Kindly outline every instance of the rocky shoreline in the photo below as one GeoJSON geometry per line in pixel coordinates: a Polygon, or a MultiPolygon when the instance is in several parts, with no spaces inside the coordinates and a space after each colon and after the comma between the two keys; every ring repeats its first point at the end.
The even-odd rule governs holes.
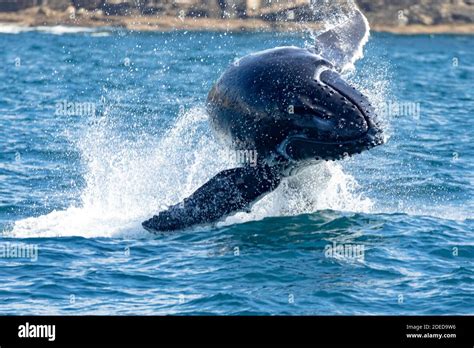
{"type": "MultiPolygon", "coordinates": [[[[0,12],[0,26],[13,25],[25,27],[54,26],[58,25],[76,27],[110,27],[138,31],[164,31],[181,30],[204,31],[294,31],[306,28],[311,29],[317,29],[321,26],[316,22],[306,22],[302,24],[294,21],[270,21],[258,18],[219,18],[158,15],[136,15],[130,16],[106,15],[99,11],[90,11],[83,9],[78,10],[71,6],[64,10],[54,10],[44,6],[36,6],[24,10],[12,12],[0,12]]],[[[382,24],[372,21],[372,30],[378,32],[386,32],[400,34],[474,34],[474,23],[451,23],[419,24],[396,23],[382,24]]]]}

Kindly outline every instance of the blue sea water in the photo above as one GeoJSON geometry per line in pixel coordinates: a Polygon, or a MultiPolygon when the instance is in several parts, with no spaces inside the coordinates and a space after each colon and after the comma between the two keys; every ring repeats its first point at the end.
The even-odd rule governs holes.
{"type": "Polygon", "coordinates": [[[72,32],[55,28],[30,31],[12,30],[0,34],[0,227],[0,314],[296,314],[305,315],[368,314],[474,314],[474,239],[473,235],[474,151],[472,140],[474,108],[474,36],[435,35],[401,36],[374,33],[356,70],[347,77],[375,103],[385,124],[388,141],[384,146],[340,162],[321,163],[288,182],[256,205],[251,213],[241,213],[217,225],[158,235],[149,234],[140,227],[141,221],[185,197],[220,170],[233,165],[233,159],[219,146],[208,126],[203,104],[209,88],[230,63],[246,54],[275,46],[307,44],[309,39],[302,34],[182,32],[142,33],[103,29],[72,32]],[[32,251],[31,257],[11,257],[14,248],[32,251]]]}

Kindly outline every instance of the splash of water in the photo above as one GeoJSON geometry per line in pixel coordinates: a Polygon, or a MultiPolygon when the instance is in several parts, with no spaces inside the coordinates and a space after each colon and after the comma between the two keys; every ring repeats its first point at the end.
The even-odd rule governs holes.
{"type": "MultiPolygon", "coordinates": [[[[209,130],[207,116],[202,107],[196,107],[178,117],[174,125],[162,138],[158,140],[145,136],[134,142],[123,138],[110,124],[110,118],[103,117],[88,127],[76,143],[85,163],[85,185],[80,204],[61,211],[54,211],[43,216],[24,219],[16,222],[11,233],[13,237],[45,237],[68,236],[100,237],[146,235],[140,224],[144,219],[183,199],[221,170],[238,165],[225,149],[218,144],[209,130]]],[[[225,224],[260,219],[268,216],[293,215],[323,209],[350,210],[367,210],[371,205],[370,200],[354,194],[355,180],[343,172],[340,165],[333,163],[323,163],[307,170],[297,177],[288,181],[256,204],[250,214],[240,213],[227,219],[225,224]]]]}
{"type": "Polygon", "coordinates": [[[329,2],[325,0],[312,0],[310,8],[314,14],[313,18],[323,24],[321,30],[317,31],[310,30],[311,43],[307,43],[308,46],[313,47],[327,60],[331,62],[338,67],[340,72],[347,72],[355,70],[355,62],[363,57],[363,48],[369,39],[370,33],[370,26],[367,19],[352,0],[329,2]]]}
{"type": "MultiPolygon", "coordinates": [[[[158,139],[145,134],[132,141],[126,138],[114,128],[112,119],[105,114],[89,126],[74,142],[82,157],[85,167],[85,186],[79,204],[62,211],[57,211],[38,217],[24,219],[16,222],[11,233],[14,237],[65,236],[104,237],[139,234],[146,235],[140,226],[143,220],[192,194],[195,190],[221,170],[237,166],[215,139],[209,128],[206,114],[202,107],[196,107],[188,112],[181,114],[168,132],[158,139]]],[[[239,213],[226,219],[223,224],[249,221],[264,218],[268,216],[294,215],[326,209],[345,211],[369,211],[373,205],[372,201],[358,192],[356,179],[343,172],[341,164],[334,163],[321,163],[306,170],[296,177],[286,180],[279,188],[256,203],[250,213],[239,213]]],[[[335,11],[330,2],[322,1],[327,5],[321,13],[328,28],[340,24],[351,12],[335,11]]]]}
{"type": "Polygon", "coordinates": [[[369,212],[374,204],[371,199],[358,192],[359,186],[354,177],[345,173],[340,164],[333,162],[323,162],[309,168],[295,177],[290,178],[285,181],[273,192],[255,204],[250,213],[239,213],[226,219],[220,226],[257,220],[272,216],[292,216],[311,213],[320,210],[330,210],[360,212],[369,212]]]}

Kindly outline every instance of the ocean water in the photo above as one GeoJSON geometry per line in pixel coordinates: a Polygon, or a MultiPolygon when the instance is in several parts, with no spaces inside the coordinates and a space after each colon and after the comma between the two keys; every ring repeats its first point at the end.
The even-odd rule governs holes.
{"type": "Polygon", "coordinates": [[[208,89],[231,62],[248,53],[283,45],[303,46],[312,42],[306,34],[249,33],[243,34],[201,32],[141,33],[104,29],[71,30],[60,27],[28,30],[5,25],[0,32],[0,232],[0,314],[268,314],[272,315],[397,314],[474,314],[474,202],[474,151],[472,135],[474,108],[474,36],[435,35],[409,36],[374,34],[365,49],[365,56],[347,78],[373,100],[385,125],[388,144],[343,161],[322,163],[302,173],[259,202],[250,213],[240,213],[216,225],[157,235],[142,230],[141,221],[186,197],[217,172],[235,165],[209,129],[204,104],[208,89]]]}

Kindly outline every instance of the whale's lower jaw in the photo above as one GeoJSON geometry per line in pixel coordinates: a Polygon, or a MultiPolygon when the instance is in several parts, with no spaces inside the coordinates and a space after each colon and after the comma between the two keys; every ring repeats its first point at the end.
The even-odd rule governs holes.
{"type": "Polygon", "coordinates": [[[330,142],[311,139],[303,135],[290,136],[279,148],[279,152],[286,158],[293,161],[322,160],[340,160],[362,152],[383,144],[384,140],[382,132],[372,127],[364,136],[357,139],[334,142],[330,142]]]}

